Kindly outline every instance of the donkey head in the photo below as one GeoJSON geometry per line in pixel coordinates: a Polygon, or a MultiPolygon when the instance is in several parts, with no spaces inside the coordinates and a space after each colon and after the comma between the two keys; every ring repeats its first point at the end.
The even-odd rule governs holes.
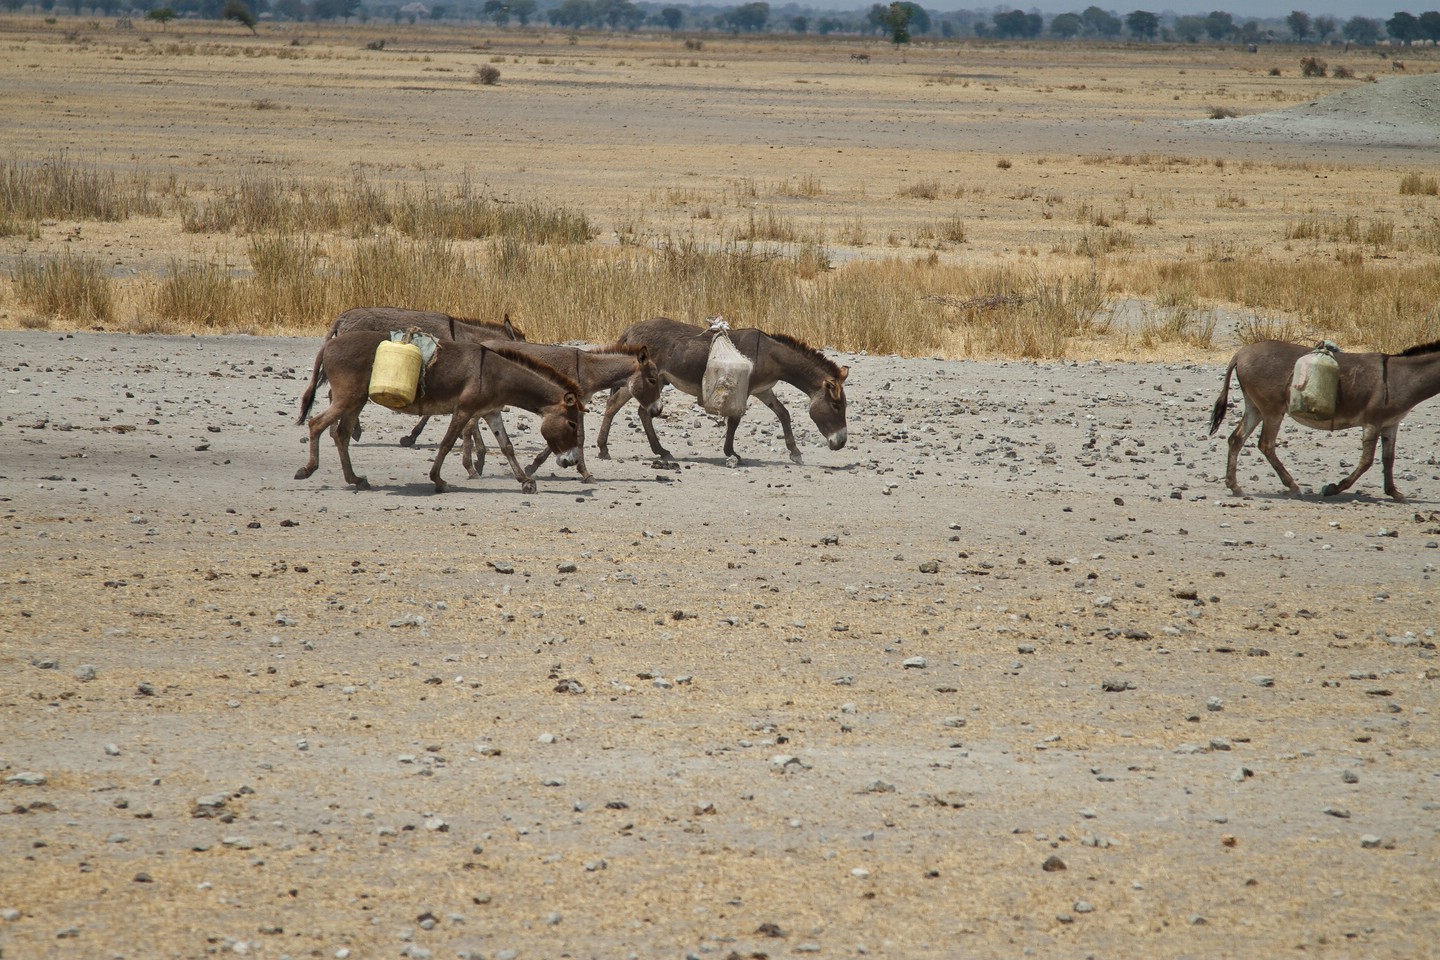
{"type": "Polygon", "coordinates": [[[578,463],[581,455],[582,419],[585,409],[579,398],[573,392],[566,392],[562,401],[551,405],[544,410],[540,428],[542,436],[561,467],[571,467],[578,463]]]}
{"type": "Polygon", "coordinates": [[[648,348],[642,346],[636,355],[637,369],[627,383],[632,395],[641,408],[645,410],[652,416],[663,415],[663,405],[661,397],[664,384],[657,368],[649,355],[648,348]]]}
{"type": "Polygon", "coordinates": [[[847,441],[846,400],[843,383],[848,376],[849,366],[841,366],[837,377],[827,377],[812,396],[809,411],[812,420],[824,436],[832,450],[838,450],[844,447],[847,441]]]}

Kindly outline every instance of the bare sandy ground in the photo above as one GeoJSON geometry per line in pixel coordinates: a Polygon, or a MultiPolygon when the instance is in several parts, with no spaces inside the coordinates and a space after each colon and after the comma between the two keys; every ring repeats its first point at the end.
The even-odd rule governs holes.
{"type": "MultiPolygon", "coordinates": [[[[1400,505],[1381,497],[1378,470],[1341,498],[1287,497],[1253,450],[1241,464],[1251,497],[1231,498],[1220,483],[1224,440],[1204,437],[1221,370],[1216,364],[976,363],[850,355],[850,444],[828,451],[789,391],[807,463],[790,464],[770,413],[754,405],[737,438],[744,466],[723,465],[720,428],[685,401],[660,425],[678,464],[655,463],[634,424],[620,423],[592,484],[543,468],[533,496],[494,464],[476,481],[447,463],[455,492],[431,494],[426,450],[395,446],[409,419],[373,411],[355,459],[376,490],[345,489],[330,445],[314,478],[290,479],[304,458],[295,411],[316,340],[5,333],[0,480],[5,568],[0,618],[0,944],[5,957],[935,957],[1418,957],[1440,932],[1434,575],[1440,556],[1440,462],[1436,408],[1420,407],[1400,432],[1400,505]]],[[[1358,454],[1358,434],[1324,436],[1288,426],[1282,455],[1307,488],[1335,479],[1358,454]]]]}

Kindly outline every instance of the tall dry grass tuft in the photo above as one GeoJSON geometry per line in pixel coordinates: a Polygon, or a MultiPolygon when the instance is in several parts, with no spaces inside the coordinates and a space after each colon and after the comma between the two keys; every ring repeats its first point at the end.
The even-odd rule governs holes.
{"type": "Polygon", "coordinates": [[[72,162],[62,153],[39,163],[0,161],[0,223],[63,219],[94,220],[116,222],[138,215],[154,215],[163,212],[164,202],[152,194],[149,180],[141,175],[122,182],[112,173],[106,173],[72,162]]]}
{"type": "Polygon", "coordinates": [[[136,322],[136,332],[171,332],[197,329],[226,332],[245,329],[247,319],[239,309],[245,298],[243,282],[232,278],[229,267],[215,262],[183,262],[172,260],[153,293],[149,318],[136,322]]]}
{"type": "Polygon", "coordinates": [[[34,260],[22,253],[12,271],[11,277],[16,299],[23,305],[42,317],[59,319],[85,325],[108,324],[114,320],[115,300],[114,282],[98,259],[67,253],[57,256],[45,256],[34,260]]]}
{"type": "Polygon", "coordinates": [[[1116,282],[1139,295],[1153,295],[1157,290],[1178,285],[1188,286],[1199,300],[1240,305],[1267,316],[1286,314],[1289,318],[1258,321],[1250,328],[1238,331],[1242,338],[1331,338],[1350,349],[1398,350],[1436,338],[1434,304],[1440,301],[1440,274],[1426,265],[1401,267],[1357,261],[1347,266],[1317,262],[1279,263],[1240,257],[1202,262],[1137,263],[1126,266],[1116,282]]]}

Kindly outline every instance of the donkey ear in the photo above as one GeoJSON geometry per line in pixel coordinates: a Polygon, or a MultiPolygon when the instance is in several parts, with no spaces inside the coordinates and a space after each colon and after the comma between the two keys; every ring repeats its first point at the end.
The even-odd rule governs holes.
{"type": "Polygon", "coordinates": [[[564,396],[563,402],[566,407],[573,407],[578,409],[583,412],[584,406],[575,393],[567,391],[564,396]]]}
{"type": "Polygon", "coordinates": [[[645,364],[649,362],[649,357],[648,346],[642,345],[641,346],[637,355],[638,363],[645,364]]]}
{"type": "Polygon", "coordinates": [[[838,383],[843,383],[848,376],[850,367],[847,365],[841,367],[838,379],[838,383]]]}

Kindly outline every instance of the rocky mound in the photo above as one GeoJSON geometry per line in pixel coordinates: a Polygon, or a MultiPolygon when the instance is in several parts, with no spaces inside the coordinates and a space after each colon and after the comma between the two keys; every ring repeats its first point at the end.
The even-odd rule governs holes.
{"type": "Polygon", "coordinates": [[[1362,84],[1339,93],[1282,110],[1236,118],[1199,122],[1234,136],[1246,139],[1276,139],[1389,146],[1423,147],[1440,146],[1440,73],[1420,76],[1385,78],[1373,83],[1362,84]]]}

